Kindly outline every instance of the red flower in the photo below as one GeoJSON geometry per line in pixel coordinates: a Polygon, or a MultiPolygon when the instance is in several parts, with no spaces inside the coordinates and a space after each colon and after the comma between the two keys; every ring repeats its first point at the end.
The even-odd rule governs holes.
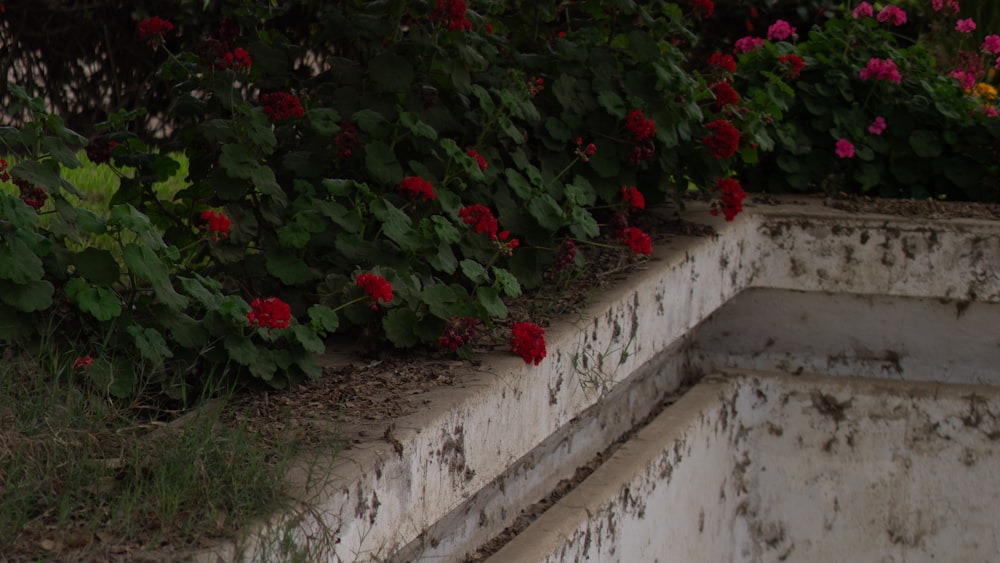
{"type": "Polygon", "coordinates": [[[0,181],[4,182],[8,181],[10,177],[7,171],[8,167],[8,163],[6,159],[0,158],[0,181]]]}
{"type": "Polygon", "coordinates": [[[562,270],[574,261],[576,254],[576,247],[575,242],[570,238],[566,238],[558,250],[557,258],[555,262],[555,268],[558,270],[562,270]]]}
{"type": "Polygon", "coordinates": [[[620,236],[625,243],[634,253],[639,254],[647,255],[651,254],[651,240],[650,236],[637,227],[627,227],[621,231],[620,236]]]}
{"type": "Polygon", "coordinates": [[[169,21],[156,16],[142,20],[139,25],[139,30],[140,38],[144,39],[154,37],[162,37],[168,32],[174,29],[173,24],[169,21]]]}
{"type": "Polygon", "coordinates": [[[80,370],[86,370],[90,368],[93,360],[90,356],[80,356],[75,359],[73,366],[73,371],[80,370]]]}
{"type": "Polygon", "coordinates": [[[706,124],[706,128],[710,131],[710,134],[702,139],[703,144],[712,156],[717,159],[728,158],[734,155],[739,145],[740,139],[740,135],[737,128],[727,121],[723,120],[717,120],[706,124]]]}
{"type": "MultiPolygon", "coordinates": [[[[718,206],[722,211],[725,217],[726,221],[731,221],[743,210],[742,206],[742,202],[747,195],[738,181],[733,178],[719,178],[716,182],[715,190],[721,193],[718,206]]],[[[713,207],[710,211],[712,215],[717,215],[718,211],[713,203],[713,207]]]]}
{"type": "Polygon", "coordinates": [[[528,79],[528,84],[529,94],[533,97],[540,93],[540,92],[544,91],[544,78],[540,77],[533,77],[528,79]]]}
{"type": "Polygon", "coordinates": [[[646,118],[641,109],[633,109],[626,117],[626,127],[632,134],[634,141],[637,143],[655,136],[656,129],[656,125],[654,121],[646,118]]]}
{"type": "Polygon", "coordinates": [[[474,158],[476,161],[481,171],[486,172],[488,165],[484,157],[481,156],[478,152],[473,149],[467,149],[466,154],[474,158]]]}
{"type": "Polygon", "coordinates": [[[248,52],[242,48],[237,48],[232,52],[227,52],[223,57],[222,64],[222,68],[231,68],[237,72],[249,72],[252,65],[252,60],[248,52]]]}
{"type": "Polygon", "coordinates": [[[230,219],[221,212],[217,212],[212,210],[206,210],[201,213],[201,219],[206,222],[207,231],[212,234],[212,240],[217,241],[220,236],[224,238],[228,237],[228,233],[230,229],[231,223],[230,219]]]}
{"type": "Polygon", "coordinates": [[[343,121],[341,127],[341,132],[335,137],[334,141],[338,148],[338,157],[342,159],[348,158],[353,154],[353,150],[360,144],[361,139],[356,126],[348,121],[343,121]]]}
{"type": "Polygon", "coordinates": [[[112,141],[102,141],[94,140],[87,145],[86,150],[87,157],[95,164],[102,164],[110,161],[111,154],[111,150],[120,145],[118,142],[112,141]]]}
{"type": "Polygon", "coordinates": [[[736,70],[736,65],[734,57],[730,54],[724,54],[719,51],[717,51],[709,57],[708,62],[709,66],[714,66],[724,70],[730,73],[734,73],[736,70]]]}
{"type": "Polygon", "coordinates": [[[365,273],[358,276],[356,284],[364,290],[369,295],[372,300],[371,308],[375,311],[378,307],[378,301],[380,300],[384,303],[390,302],[393,298],[392,288],[391,283],[384,278],[376,274],[370,273],[365,273]]]}
{"type": "Polygon", "coordinates": [[[247,318],[251,325],[263,328],[274,329],[278,329],[289,328],[291,316],[290,306],[275,296],[263,300],[256,298],[251,304],[251,311],[247,313],[247,318]]]}
{"type": "Polygon", "coordinates": [[[19,188],[21,198],[23,202],[37,211],[43,207],[48,198],[47,192],[41,188],[35,186],[24,180],[16,177],[12,182],[19,188]]]}
{"type": "Polygon", "coordinates": [[[702,18],[709,18],[714,12],[714,5],[712,0],[692,0],[695,8],[695,14],[702,18]]]}
{"type": "Polygon", "coordinates": [[[281,120],[292,117],[296,117],[300,118],[304,116],[304,111],[298,98],[286,92],[279,92],[281,91],[261,95],[261,101],[264,105],[264,112],[275,121],[281,120]]]}
{"type": "Polygon", "coordinates": [[[621,186],[620,189],[625,203],[636,209],[644,209],[645,203],[643,194],[634,186],[621,186]]]}
{"type": "Polygon", "coordinates": [[[789,54],[778,58],[778,61],[784,65],[788,74],[789,78],[794,79],[798,78],[802,69],[804,68],[805,64],[804,60],[796,54],[789,54]]]}
{"type": "Polygon", "coordinates": [[[512,330],[512,351],[523,358],[526,363],[533,363],[537,366],[546,355],[546,350],[544,338],[544,330],[535,324],[526,322],[514,322],[512,330]]]}
{"type": "Polygon", "coordinates": [[[729,105],[737,105],[740,101],[740,96],[732,87],[728,82],[723,81],[712,84],[710,88],[715,97],[714,108],[718,111],[729,105]]]}
{"type": "Polygon", "coordinates": [[[454,317],[449,319],[442,334],[437,340],[440,347],[455,350],[469,343],[474,337],[477,324],[477,319],[470,317],[454,317]]]}
{"type": "Polygon", "coordinates": [[[459,212],[459,216],[465,224],[471,225],[476,233],[489,235],[492,241],[497,239],[498,222],[489,208],[481,204],[475,204],[462,208],[459,212]]]}
{"type": "Polygon", "coordinates": [[[405,177],[397,189],[400,193],[411,198],[421,197],[425,200],[435,200],[435,195],[432,184],[428,181],[418,176],[405,177]]]}
{"type": "Polygon", "coordinates": [[[647,139],[634,145],[632,154],[628,157],[631,164],[637,164],[650,158],[653,156],[655,148],[655,142],[651,139],[647,139]]]}
{"type": "Polygon", "coordinates": [[[443,20],[448,26],[448,30],[464,30],[471,29],[472,25],[466,18],[466,4],[464,0],[438,0],[438,6],[430,16],[431,20],[443,20]]]}

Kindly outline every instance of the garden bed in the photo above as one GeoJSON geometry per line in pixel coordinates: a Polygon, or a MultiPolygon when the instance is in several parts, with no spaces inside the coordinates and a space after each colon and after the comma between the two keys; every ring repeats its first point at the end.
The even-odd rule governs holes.
{"type": "MultiPolygon", "coordinates": [[[[954,308],[969,302],[1000,302],[1000,277],[993,266],[1000,258],[995,222],[960,218],[919,221],[904,217],[878,214],[850,214],[823,206],[820,199],[778,198],[773,206],[755,206],[740,220],[729,224],[707,218],[701,203],[691,205],[683,218],[716,228],[715,237],[675,236],[659,245],[653,259],[571,319],[554,321],[548,330],[549,358],[529,370],[520,359],[506,354],[488,355],[472,369],[446,365],[450,384],[414,393],[420,409],[396,419],[340,426],[352,446],[326,463],[313,459],[307,465],[312,486],[303,489],[300,507],[249,532],[239,549],[245,560],[300,552],[334,561],[432,557],[462,559],[521,518],[520,510],[545,497],[653,411],[682,384],[700,375],[691,362],[691,330],[748,287],[948,300],[954,308]]],[[[235,553],[232,545],[215,551],[228,559],[235,553]]]]}

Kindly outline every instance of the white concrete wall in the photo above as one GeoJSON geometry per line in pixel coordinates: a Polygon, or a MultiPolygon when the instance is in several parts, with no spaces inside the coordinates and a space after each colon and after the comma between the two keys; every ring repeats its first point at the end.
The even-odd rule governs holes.
{"type": "Polygon", "coordinates": [[[701,384],[653,422],[561,502],[490,559],[497,562],[562,561],[806,562],[881,561],[996,561],[1000,554],[1000,520],[995,516],[1000,494],[996,441],[1000,436],[1000,391],[992,387],[751,374],[714,378],[701,384]]]}
{"type": "MultiPolygon", "coordinates": [[[[634,425],[658,399],[691,374],[680,367],[691,330],[741,291],[753,287],[915,297],[944,297],[957,302],[1000,302],[1000,230],[995,223],[957,220],[920,225],[908,219],[851,215],[813,205],[783,205],[749,210],[732,223],[710,218],[704,205],[692,203],[684,218],[714,225],[717,236],[675,238],[658,246],[646,267],[603,294],[577,318],[553,324],[547,331],[548,357],[537,367],[505,352],[483,358],[482,366],[458,377],[455,387],[434,390],[422,395],[426,410],[364,429],[370,437],[322,464],[312,463],[291,478],[299,490],[297,506],[247,531],[238,548],[230,543],[201,553],[198,560],[285,560],[302,551],[315,561],[378,561],[427,555],[437,561],[461,561],[468,546],[501,530],[516,518],[520,507],[537,500],[536,493],[573,474],[576,462],[606,447],[609,437],[634,425]],[[640,396],[644,390],[619,390],[640,382],[649,397],[623,400],[614,412],[598,415],[609,396],[640,396]],[[452,526],[448,538],[434,525],[465,512],[477,522],[452,526]],[[652,370],[666,366],[655,379],[632,377],[642,369],[652,370]],[[490,491],[502,495],[502,503],[479,498],[490,491]],[[391,423],[394,443],[381,437],[391,423]],[[561,445],[545,445],[562,432],[561,445]]],[[[340,431],[355,436],[360,428],[345,427],[340,431]]]]}

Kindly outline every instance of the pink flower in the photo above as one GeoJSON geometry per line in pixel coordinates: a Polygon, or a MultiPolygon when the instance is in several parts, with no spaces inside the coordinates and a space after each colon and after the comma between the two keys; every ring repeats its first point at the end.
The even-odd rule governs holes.
{"type": "MultiPolygon", "coordinates": [[[[970,90],[976,85],[976,74],[973,72],[960,69],[955,69],[948,75],[959,80],[962,88],[966,90],[970,90]]],[[[998,59],[998,64],[1000,64],[1000,59],[998,59]]]]}
{"type": "Polygon", "coordinates": [[[763,39],[757,37],[747,36],[737,40],[734,45],[734,53],[741,54],[755,50],[763,46],[763,39]]]}
{"type": "Polygon", "coordinates": [[[907,23],[907,13],[902,9],[893,5],[889,5],[882,9],[878,14],[876,19],[880,22],[885,23],[889,23],[894,26],[901,26],[907,23]]]}
{"type": "Polygon", "coordinates": [[[1000,53],[1000,36],[994,34],[985,36],[981,49],[981,50],[995,55],[1000,53]]]}
{"type": "Polygon", "coordinates": [[[790,25],[787,21],[779,19],[768,28],[767,39],[770,40],[784,40],[796,34],[796,29],[790,25]]]}
{"type": "Polygon", "coordinates": [[[860,19],[874,16],[874,13],[872,5],[865,1],[863,1],[852,12],[854,19],[860,19]]]}
{"type": "Polygon", "coordinates": [[[997,110],[993,107],[987,107],[984,111],[985,115],[989,117],[996,117],[999,115],[998,114],[997,110]]]}
{"type": "Polygon", "coordinates": [[[875,135],[880,135],[886,130],[887,126],[886,122],[882,116],[877,116],[872,123],[868,128],[869,132],[875,135]]]}
{"type": "Polygon", "coordinates": [[[843,159],[846,158],[853,158],[855,154],[855,150],[853,144],[846,139],[842,138],[836,142],[836,151],[837,156],[843,159]]]}
{"type": "Polygon", "coordinates": [[[891,58],[883,59],[871,58],[865,68],[860,71],[860,79],[865,80],[873,79],[876,80],[883,80],[899,84],[901,83],[901,76],[894,62],[891,58]]]}
{"type": "Polygon", "coordinates": [[[956,30],[962,33],[970,33],[976,29],[976,24],[972,18],[966,18],[964,19],[959,19],[956,23],[956,30]]]}
{"type": "Polygon", "coordinates": [[[959,4],[958,0],[932,0],[932,7],[935,12],[943,10],[941,8],[947,7],[952,10],[954,14],[957,14],[960,10],[959,4]]]}

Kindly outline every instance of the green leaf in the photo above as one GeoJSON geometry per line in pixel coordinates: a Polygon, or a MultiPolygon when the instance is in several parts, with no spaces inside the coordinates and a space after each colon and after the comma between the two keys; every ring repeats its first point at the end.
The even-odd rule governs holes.
{"type": "Polygon", "coordinates": [[[529,212],[538,222],[540,225],[550,231],[555,232],[564,225],[564,213],[558,204],[552,197],[547,194],[543,194],[539,197],[536,197],[528,204],[529,212]]]}
{"type": "Polygon", "coordinates": [[[935,158],[941,155],[943,151],[943,144],[940,138],[935,132],[927,130],[914,130],[909,137],[909,143],[915,154],[922,158],[935,158]]]}
{"type": "Polygon", "coordinates": [[[438,135],[434,128],[422,121],[416,113],[410,112],[404,112],[400,114],[400,122],[415,135],[421,137],[437,141],[438,135]]]}
{"type": "Polygon", "coordinates": [[[502,115],[498,120],[501,130],[513,141],[517,144],[522,144],[525,142],[525,138],[520,129],[508,118],[502,115]]]}
{"type": "Polygon", "coordinates": [[[334,310],[326,306],[317,304],[312,306],[308,309],[308,313],[313,329],[318,332],[334,333],[339,328],[339,318],[334,310]]]}
{"type": "Polygon", "coordinates": [[[40,221],[38,213],[18,198],[5,192],[0,192],[0,215],[14,227],[18,229],[35,229],[40,225],[40,221]]]}
{"type": "Polygon", "coordinates": [[[356,112],[352,115],[352,119],[357,123],[359,128],[373,139],[383,139],[387,138],[392,134],[393,126],[382,114],[370,109],[363,109],[356,112]]]}
{"type": "Polygon", "coordinates": [[[315,108],[306,112],[306,116],[313,128],[322,135],[329,136],[333,136],[338,134],[340,130],[340,117],[338,112],[331,108],[315,108]]]}
{"type": "Polygon", "coordinates": [[[479,287],[476,291],[476,295],[478,303],[488,315],[494,318],[506,318],[508,311],[506,306],[500,298],[497,290],[492,287],[479,287]]]}
{"type": "Polygon", "coordinates": [[[448,218],[440,215],[434,215],[430,218],[434,225],[434,230],[437,235],[443,242],[453,244],[459,242],[462,234],[448,218]]]}
{"type": "Polygon", "coordinates": [[[48,280],[41,280],[31,281],[25,284],[17,284],[4,280],[0,280],[0,300],[23,312],[31,312],[44,310],[51,306],[53,302],[52,298],[54,291],[54,287],[48,280]]]}
{"type": "Polygon", "coordinates": [[[395,242],[404,250],[416,250],[420,244],[419,237],[412,227],[412,221],[407,214],[385,199],[377,199],[370,204],[369,209],[376,218],[382,222],[382,231],[389,239],[395,242]]]}
{"type": "Polygon", "coordinates": [[[107,321],[119,316],[122,311],[122,304],[120,298],[107,288],[90,286],[83,278],[73,278],[65,285],[64,290],[69,300],[75,302],[83,312],[90,314],[99,321],[107,321]]]}
{"type": "Polygon", "coordinates": [[[130,243],[123,250],[123,256],[126,267],[135,275],[145,279],[150,282],[157,297],[166,305],[175,309],[183,308],[187,304],[188,300],[177,292],[171,284],[167,268],[156,254],[149,247],[130,243]]]}
{"type": "Polygon", "coordinates": [[[504,294],[510,297],[518,297],[523,293],[519,282],[516,276],[508,270],[494,266],[492,269],[493,275],[504,294]]]}
{"type": "Polygon", "coordinates": [[[53,137],[46,137],[43,141],[42,146],[43,150],[49,153],[53,158],[57,162],[63,166],[72,169],[81,167],[82,163],[78,160],[74,151],[67,147],[63,141],[53,137]]]}
{"type": "Polygon", "coordinates": [[[260,354],[257,347],[252,343],[250,339],[239,334],[231,334],[225,337],[223,344],[231,359],[242,365],[250,366],[257,362],[260,354]]]}
{"type": "Polygon", "coordinates": [[[169,324],[169,329],[172,339],[183,347],[196,350],[201,348],[205,345],[208,338],[208,333],[199,323],[187,315],[179,315],[169,324]]]}
{"type": "Polygon", "coordinates": [[[106,250],[92,247],[88,247],[75,255],[74,262],[76,273],[82,276],[94,284],[109,285],[118,281],[121,274],[120,265],[110,252],[106,250]]]}
{"type": "Polygon", "coordinates": [[[414,346],[420,342],[420,338],[414,329],[418,324],[418,318],[415,312],[409,309],[401,308],[397,308],[388,312],[383,319],[382,324],[384,330],[387,338],[396,346],[400,348],[408,348],[414,346]]]}
{"type": "Polygon", "coordinates": [[[322,340],[310,326],[296,324],[292,326],[292,333],[297,341],[302,345],[305,350],[315,354],[321,354],[325,352],[326,347],[322,340]]]}
{"type": "Polygon", "coordinates": [[[43,279],[44,271],[41,259],[36,254],[19,236],[6,237],[6,239],[0,246],[0,279],[7,279],[19,284],[23,284],[33,281],[43,279]]]}
{"type": "Polygon", "coordinates": [[[504,173],[509,187],[519,199],[526,200],[530,198],[533,190],[531,184],[516,170],[512,168],[505,168],[504,173]]]}
{"type": "Polygon", "coordinates": [[[488,91],[478,84],[471,87],[471,91],[479,101],[480,108],[487,114],[490,115],[494,113],[496,109],[495,103],[488,91]]]}
{"type": "Polygon", "coordinates": [[[156,364],[160,364],[167,358],[173,357],[173,354],[167,345],[165,340],[160,332],[154,328],[131,325],[126,328],[126,332],[132,336],[136,346],[142,357],[156,364]]]}
{"type": "Polygon", "coordinates": [[[270,167],[262,165],[251,173],[251,179],[254,184],[263,194],[271,196],[277,203],[283,206],[287,204],[287,197],[284,191],[277,182],[274,172],[270,167]]]}
{"type": "Polygon", "coordinates": [[[439,246],[437,254],[431,254],[426,256],[429,264],[432,268],[444,273],[451,274],[455,272],[458,265],[458,261],[450,245],[443,241],[439,246]]]}
{"type": "Polygon", "coordinates": [[[433,284],[425,287],[421,293],[421,299],[428,307],[431,314],[441,318],[447,318],[453,315],[454,306],[467,296],[461,286],[453,285],[433,284]]]}
{"type": "Polygon", "coordinates": [[[57,164],[53,161],[42,162],[28,160],[15,163],[10,169],[10,175],[16,178],[20,178],[27,181],[32,184],[43,187],[47,192],[52,193],[58,192],[65,182],[60,176],[57,164]]]}
{"type": "Polygon", "coordinates": [[[582,207],[573,207],[570,216],[570,231],[575,238],[585,240],[599,236],[599,225],[591,213],[586,209],[582,207]]]}
{"type": "Polygon", "coordinates": [[[291,285],[299,284],[319,277],[317,272],[313,271],[303,259],[283,249],[278,249],[266,254],[265,263],[268,272],[286,284],[291,285]]]}
{"type": "Polygon", "coordinates": [[[366,145],[365,150],[365,162],[367,170],[377,182],[390,185],[397,185],[402,181],[403,175],[403,170],[401,165],[397,160],[393,150],[389,145],[379,141],[375,141],[366,145]]]}
{"type": "Polygon", "coordinates": [[[624,101],[615,92],[609,91],[603,91],[598,96],[598,103],[612,116],[618,119],[622,119],[626,117],[627,111],[624,101]]]}
{"type": "Polygon", "coordinates": [[[265,154],[272,154],[276,148],[277,142],[274,132],[271,120],[264,112],[262,108],[255,108],[248,113],[249,118],[246,122],[246,132],[248,140],[252,143],[265,154]]]}
{"type": "Polygon", "coordinates": [[[414,78],[414,71],[412,66],[406,58],[391,52],[385,52],[372,58],[368,65],[369,72],[373,80],[386,90],[393,92],[400,92],[408,90],[414,78]]]}
{"type": "Polygon", "coordinates": [[[481,283],[486,281],[486,271],[480,263],[474,260],[464,259],[460,261],[460,266],[463,273],[469,280],[475,283],[481,283]]]}
{"type": "Polygon", "coordinates": [[[197,301],[207,309],[212,310],[216,309],[220,303],[221,297],[218,293],[214,293],[207,288],[203,283],[205,279],[200,277],[192,278],[178,276],[177,279],[183,291],[197,301]]]}
{"type": "Polygon", "coordinates": [[[572,131],[567,127],[563,121],[553,116],[549,116],[545,122],[545,127],[550,136],[555,140],[566,142],[573,138],[572,131]]]}
{"type": "Polygon", "coordinates": [[[0,342],[13,342],[25,338],[30,338],[33,334],[34,328],[28,320],[30,318],[16,309],[0,304],[0,342]]]}

